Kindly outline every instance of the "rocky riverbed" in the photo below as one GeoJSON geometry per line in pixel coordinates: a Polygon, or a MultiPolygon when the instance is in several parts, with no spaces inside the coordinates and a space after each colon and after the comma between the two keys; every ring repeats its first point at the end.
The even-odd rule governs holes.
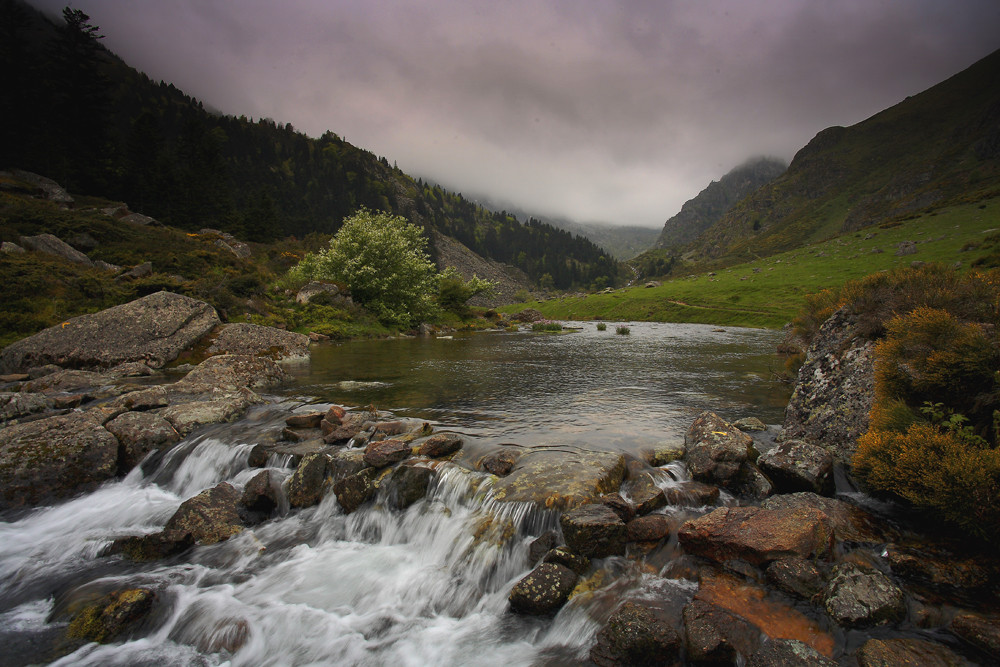
{"type": "MultiPolygon", "coordinates": [[[[373,509],[400,516],[460,488],[481,513],[453,548],[470,553],[484,546],[517,554],[506,570],[481,562],[482,577],[492,577],[504,612],[530,624],[582,612],[588,632],[573,645],[572,660],[604,665],[734,664],[765,665],[937,665],[994,664],[1000,657],[996,596],[1000,570],[993,555],[936,529],[931,536],[899,508],[871,500],[852,487],[844,464],[870,404],[865,351],[850,348],[849,322],[833,317],[810,349],[779,442],[753,437],[766,426],[752,419],[733,424],[708,411],[693,420],[682,446],[634,454],[519,445],[477,448],[422,421],[394,418],[369,406],[300,405],[281,415],[282,429],[247,446],[234,479],[195,489],[160,525],[131,534],[102,536],[92,559],[96,571],[155,572],[159,564],[199,564],[213,546],[266,533],[268,525],[325,507],[348,521],[373,509]]],[[[170,458],[213,424],[231,422],[271,402],[267,392],[288,379],[282,363],[309,355],[307,337],[251,324],[222,325],[209,305],[162,291],[114,309],[68,321],[0,351],[0,516],[7,523],[26,519],[40,508],[67,502],[124,477],[177,465],[170,458]]],[[[143,577],[116,576],[74,595],[81,582],[62,581],[47,620],[49,632],[26,648],[12,638],[9,665],[54,661],[92,644],[113,645],[173,629],[171,637],[193,636],[194,651],[252,665],[255,632],[248,620],[227,621],[208,634],[178,631],[163,584],[143,585],[143,577]]],[[[22,573],[3,570],[7,585],[22,573]]],[[[292,657],[285,664],[323,660],[292,657]]]]}

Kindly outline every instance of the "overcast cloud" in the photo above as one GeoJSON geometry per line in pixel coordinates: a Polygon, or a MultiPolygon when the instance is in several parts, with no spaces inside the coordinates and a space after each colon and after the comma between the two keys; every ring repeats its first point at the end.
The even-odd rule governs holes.
{"type": "MultiPolygon", "coordinates": [[[[604,0],[459,0],[408,1],[252,0],[74,0],[103,31],[105,45],[152,78],[165,80],[225,113],[285,121],[314,137],[328,130],[397,164],[410,175],[428,177],[467,195],[479,193],[546,215],[563,215],[577,220],[658,226],[711,181],[754,154],[788,159],[825,126],[853,124],[962,70],[1000,46],[1000,3],[995,0],[682,0],[615,2],[604,0]]],[[[66,1],[32,0],[37,7],[57,13],[66,1]]]]}

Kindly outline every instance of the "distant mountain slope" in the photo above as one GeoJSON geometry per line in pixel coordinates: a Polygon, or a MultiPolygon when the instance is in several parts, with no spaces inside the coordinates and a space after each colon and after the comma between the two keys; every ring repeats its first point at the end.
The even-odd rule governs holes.
{"type": "Polygon", "coordinates": [[[747,197],[689,246],[686,258],[695,261],[721,260],[728,263],[782,251],[834,235],[931,209],[1000,195],[1000,50],[947,80],[849,128],[832,127],[822,131],[796,155],[785,174],[747,197]]]}
{"type": "Polygon", "coordinates": [[[780,176],[788,166],[784,161],[775,158],[760,157],[751,159],[727,173],[718,181],[713,181],[695,197],[685,202],[680,212],[667,220],[655,244],[655,248],[668,248],[686,245],[691,242],[717,222],[738,202],[762,186],[780,176]]]}
{"type": "Polygon", "coordinates": [[[199,102],[168,83],[152,81],[100,46],[98,31],[81,11],[67,9],[69,23],[53,22],[19,0],[0,0],[0,87],[5,92],[0,98],[0,168],[22,168],[49,176],[75,192],[95,192],[127,202],[130,208],[182,229],[218,228],[245,240],[263,242],[285,237],[335,233],[344,218],[362,206],[403,215],[418,225],[453,238],[484,258],[515,265],[534,282],[547,275],[556,288],[587,286],[599,280],[614,282],[619,270],[616,260],[592,243],[545,224],[522,225],[514,217],[490,212],[459,195],[410,177],[384,158],[351,144],[331,131],[318,138],[310,138],[286,123],[211,113],[199,102]]]}

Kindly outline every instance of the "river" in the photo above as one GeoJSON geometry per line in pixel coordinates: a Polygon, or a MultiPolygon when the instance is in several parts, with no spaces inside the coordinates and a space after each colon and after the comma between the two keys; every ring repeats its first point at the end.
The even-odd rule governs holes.
{"type": "MultiPolygon", "coordinates": [[[[540,619],[509,614],[506,599],[513,584],[529,570],[528,544],[557,523],[556,513],[490,500],[489,476],[446,463],[439,465],[427,497],[403,511],[389,511],[376,502],[346,516],[331,493],[317,506],[280,515],[221,544],[196,548],[180,557],[142,566],[100,554],[115,537],[159,531],[183,500],[226,479],[239,489],[257,471],[246,466],[251,447],[279,431],[288,412],[334,403],[352,407],[373,405],[396,416],[429,420],[437,430],[461,433],[471,446],[505,443],[636,451],[662,442],[677,443],[695,414],[709,408],[731,419],[752,415],[772,424],[780,421],[788,389],[771,379],[777,332],[666,324],[632,324],[629,337],[586,325],[570,334],[484,333],[441,338],[365,341],[315,346],[310,363],[291,367],[296,381],[239,421],[197,431],[160,459],[86,495],[0,525],[0,663],[76,665],[559,665],[584,661],[595,633],[622,592],[679,604],[689,597],[694,583],[657,576],[658,565],[613,557],[605,567],[617,574],[613,582],[574,598],[554,618],[540,619]],[[106,591],[143,585],[157,590],[157,610],[139,637],[106,645],[88,644],[58,658],[50,647],[65,630],[69,612],[106,591]],[[510,530],[483,531],[483,526],[509,526],[510,530]]],[[[684,476],[683,467],[672,463],[662,484],[684,476]]],[[[286,477],[293,471],[272,459],[273,473],[286,477]]]]}

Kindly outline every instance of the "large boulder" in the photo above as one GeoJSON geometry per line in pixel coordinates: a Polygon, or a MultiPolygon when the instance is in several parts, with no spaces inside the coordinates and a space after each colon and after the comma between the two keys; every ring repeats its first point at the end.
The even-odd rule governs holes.
{"type": "Polygon", "coordinates": [[[762,503],[761,508],[768,510],[806,508],[817,509],[826,515],[833,526],[837,540],[860,543],[881,544],[890,541],[894,535],[892,529],[865,510],[838,499],[820,496],[809,491],[773,496],[762,503]]]}
{"type": "Polygon", "coordinates": [[[564,450],[532,449],[525,452],[518,460],[510,474],[496,482],[493,487],[495,498],[502,502],[526,502],[538,504],[550,509],[568,509],[593,502],[602,494],[617,491],[624,477],[625,469],[625,458],[622,454],[598,451],[588,451],[568,452],[564,450]]]}
{"type": "Polygon", "coordinates": [[[774,484],[779,492],[809,491],[824,495],[831,495],[834,490],[833,468],[834,460],[832,455],[824,448],[799,440],[788,440],[779,444],[759,458],[758,465],[774,484]]]}
{"type": "Polygon", "coordinates": [[[856,449],[856,439],[868,430],[869,416],[874,398],[874,343],[859,336],[856,324],[846,309],[839,309],[823,324],[807,350],[805,361],[799,370],[796,385],[785,412],[784,431],[786,439],[798,439],[810,441],[827,449],[840,461],[849,463],[856,449]]]}
{"type": "Polygon", "coordinates": [[[270,327],[247,323],[231,323],[221,327],[208,349],[208,354],[229,354],[259,356],[267,356],[275,360],[292,359],[303,359],[309,356],[309,338],[305,335],[270,327]]]}
{"type": "Polygon", "coordinates": [[[168,388],[168,394],[214,394],[236,392],[247,388],[256,390],[265,389],[281,384],[289,378],[287,374],[274,360],[264,357],[225,354],[208,358],[192,370],[182,379],[168,388]]]}
{"type": "Polygon", "coordinates": [[[827,590],[825,605],[828,614],[843,627],[869,626],[901,620],[905,616],[906,606],[904,594],[887,576],[875,570],[864,569],[853,563],[848,562],[839,565],[835,568],[827,590]]]}
{"type": "Polygon", "coordinates": [[[565,512],[559,519],[568,546],[575,552],[588,557],[601,557],[624,554],[627,530],[626,525],[615,511],[603,504],[587,504],[565,512]]]}
{"type": "Polygon", "coordinates": [[[233,421],[243,414],[248,408],[263,401],[258,395],[248,389],[236,392],[223,394],[214,398],[210,396],[195,397],[191,400],[174,404],[163,410],[161,416],[172,425],[177,432],[183,436],[190,433],[200,426],[233,421]]]}
{"type": "Polygon", "coordinates": [[[215,487],[208,489],[185,501],[181,505],[165,526],[164,531],[176,531],[190,534],[197,544],[213,544],[226,540],[242,531],[243,527],[237,507],[242,495],[233,486],[226,482],[222,482],[215,487]]]}
{"type": "Polygon", "coordinates": [[[831,554],[834,546],[834,528],[828,516],[818,509],[805,507],[771,510],[755,507],[724,507],[685,523],[678,533],[680,542],[687,552],[719,562],[724,562],[730,559],[741,559],[759,567],[776,560],[792,557],[824,557],[831,554]]]}
{"type": "Polygon", "coordinates": [[[180,353],[194,344],[220,323],[218,316],[210,304],[169,292],[159,292],[125,304],[74,318],[5,347],[0,353],[0,369],[3,373],[24,372],[31,367],[54,363],[67,367],[90,369],[109,368],[125,362],[140,361],[157,368],[176,358],[180,353]]]}
{"type": "Polygon", "coordinates": [[[17,507],[38,505],[44,502],[66,498],[80,492],[93,490],[102,482],[115,476],[118,469],[118,441],[94,415],[77,412],[10,426],[0,430],[0,510],[17,507]]]}
{"type": "Polygon", "coordinates": [[[577,575],[567,567],[556,563],[542,563],[514,585],[509,595],[509,600],[512,610],[519,613],[535,615],[553,614],[566,602],[577,581],[577,575]]]}
{"type": "Polygon", "coordinates": [[[626,601],[613,613],[604,627],[598,632],[596,644],[590,650],[590,660],[600,667],[615,667],[619,665],[651,666],[673,664],[679,657],[682,641],[673,624],[673,620],[662,611],[640,602],[626,601]]]}
{"type": "Polygon", "coordinates": [[[169,422],[159,415],[147,412],[126,412],[105,424],[105,428],[117,438],[121,447],[119,456],[118,467],[120,473],[125,473],[140,463],[150,451],[169,447],[180,440],[180,435],[169,422]]]}

